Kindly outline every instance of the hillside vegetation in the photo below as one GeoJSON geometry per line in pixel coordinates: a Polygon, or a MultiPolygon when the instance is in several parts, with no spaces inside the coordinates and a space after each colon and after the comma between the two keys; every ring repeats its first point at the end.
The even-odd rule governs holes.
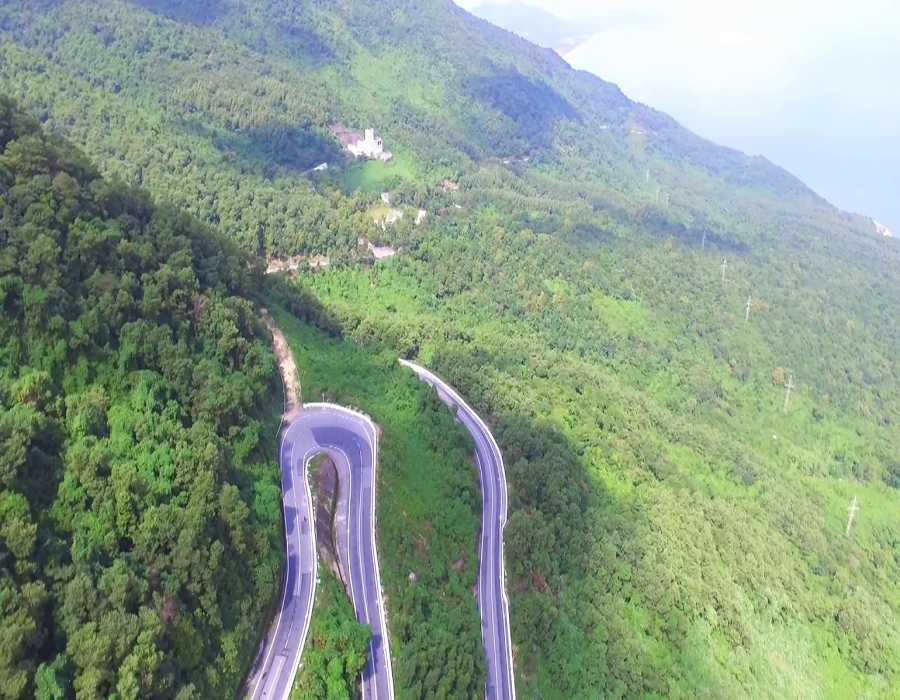
{"type": "MultiPolygon", "coordinates": [[[[105,170],[179,203],[253,254],[329,253],[332,267],[298,276],[300,298],[314,301],[317,324],[346,339],[337,350],[310,336],[300,342],[323,351],[313,384],[376,411],[379,401],[353,372],[357,352],[386,368],[396,354],[418,358],[454,384],[494,424],[511,482],[507,553],[517,680],[522,698],[895,698],[899,687],[900,395],[900,253],[896,242],[875,236],[868,221],[837,211],[780,168],[704,141],[593,76],[571,70],[560,58],[468,15],[447,0],[212,1],[187,5],[167,0],[72,2],[8,3],[0,11],[0,79],[48,128],[80,142],[105,170]],[[382,168],[346,162],[326,130],[332,122],[376,126],[398,163],[382,168]],[[374,196],[350,187],[391,188],[396,205],[429,210],[429,219],[380,231],[366,214],[374,196]],[[356,243],[363,236],[402,246],[397,256],[373,265],[356,243]],[[300,174],[321,159],[335,164],[323,177],[300,174]],[[855,496],[860,509],[847,536],[848,508],[855,496]],[[784,409],[787,381],[795,388],[784,409]]],[[[448,566],[472,524],[469,485],[436,493],[415,490],[380,503],[379,535],[429,562],[412,533],[390,530],[417,499],[458,514],[461,530],[446,523],[428,539],[435,563],[426,598],[401,563],[387,563],[388,615],[399,649],[416,649],[396,674],[399,697],[433,697],[427,660],[450,639],[459,695],[480,688],[475,608],[448,566]],[[439,598],[448,606],[421,637],[397,619],[397,605],[426,618],[439,598]]],[[[398,400],[376,417],[387,430],[422,410],[420,401],[398,400]]],[[[415,474],[385,469],[401,494],[415,474]]],[[[385,392],[406,390],[383,378],[385,392]]]]}
{"type": "MultiPolygon", "coordinates": [[[[48,137],[6,97],[0,100],[0,484],[0,698],[226,698],[234,695],[256,651],[270,602],[278,599],[283,546],[276,444],[281,388],[268,332],[257,314],[256,293],[267,292],[301,362],[301,381],[308,394],[363,406],[386,426],[381,438],[380,530],[398,688],[409,696],[477,697],[485,681],[477,614],[471,595],[476,573],[477,487],[468,440],[441,403],[390,355],[374,355],[340,340],[337,324],[307,293],[265,280],[259,267],[229,242],[174,208],[153,204],[144,192],[102,179],[84,156],[63,140],[48,137]],[[410,572],[416,572],[418,586],[405,590],[410,572]]],[[[308,658],[296,689],[302,698],[354,696],[354,681],[365,662],[367,631],[359,629],[340,584],[326,576],[313,620],[308,658]]]]}
{"type": "Polygon", "coordinates": [[[646,165],[682,209],[681,218],[721,219],[725,202],[718,183],[787,190],[804,200],[815,198],[800,182],[760,158],[750,158],[699,139],[662,114],[629,101],[615,86],[571,69],[551,50],[539,49],[462,11],[447,0],[412,3],[408,0],[300,2],[284,0],[211,0],[189,4],[172,0],[10,1],[0,8],[0,77],[9,91],[52,130],[81,144],[106,172],[148,188],[228,234],[249,252],[283,255],[311,251],[354,255],[359,235],[376,235],[360,195],[343,192],[343,176],[349,170],[351,183],[360,181],[327,130],[329,123],[340,122],[359,129],[374,124],[396,157],[377,179],[381,186],[409,182],[420,200],[443,178],[484,169],[508,159],[528,158],[538,171],[555,172],[593,189],[598,181],[605,185],[603,199],[588,199],[588,205],[648,206],[652,188],[643,187],[646,165]],[[336,168],[314,179],[300,174],[325,160],[336,168]]]}
{"type": "Polygon", "coordinates": [[[229,243],[171,208],[154,206],[143,193],[103,180],[83,156],[63,142],[43,136],[37,124],[0,99],[0,537],[0,697],[78,698],[223,697],[233,693],[253,654],[265,609],[279,581],[280,494],[272,435],[277,427],[270,399],[275,392],[276,368],[264,328],[247,296],[261,277],[229,243]]]}
{"type": "Polygon", "coordinates": [[[304,647],[303,663],[299,668],[290,696],[292,700],[324,700],[332,698],[345,698],[349,700],[357,698],[357,680],[367,661],[369,640],[371,636],[370,628],[357,622],[351,602],[347,596],[343,586],[329,567],[320,565],[314,605],[307,642],[304,647]]]}

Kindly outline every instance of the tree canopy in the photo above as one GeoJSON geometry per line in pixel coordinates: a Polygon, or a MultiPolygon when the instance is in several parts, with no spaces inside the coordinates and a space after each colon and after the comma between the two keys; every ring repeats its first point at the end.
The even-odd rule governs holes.
{"type": "Polygon", "coordinates": [[[280,499],[271,433],[276,371],[266,332],[249,297],[262,275],[228,242],[171,207],[154,205],[145,193],[101,178],[84,156],[62,140],[47,137],[5,97],[0,97],[0,506],[0,693],[3,697],[180,698],[223,697],[233,693],[254,650],[264,610],[279,582],[280,499]]]}

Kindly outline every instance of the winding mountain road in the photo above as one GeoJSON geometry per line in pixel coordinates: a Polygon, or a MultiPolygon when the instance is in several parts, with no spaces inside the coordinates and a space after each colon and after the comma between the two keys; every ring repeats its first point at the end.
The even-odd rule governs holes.
{"type": "Polygon", "coordinates": [[[330,404],[306,404],[290,421],[283,434],[280,448],[286,544],[286,574],[280,604],[247,681],[248,697],[252,700],[286,700],[289,696],[309,629],[317,576],[317,561],[314,522],[307,472],[309,463],[316,454],[327,453],[338,467],[340,493],[335,516],[336,538],[342,571],[349,580],[352,601],[358,622],[371,626],[370,658],[361,676],[363,700],[394,700],[393,680],[375,538],[375,469],[378,445],[375,426],[368,417],[349,409],[330,404]]]}
{"type": "Polygon", "coordinates": [[[477,590],[477,599],[482,625],[482,633],[487,669],[485,696],[488,700],[516,700],[506,582],[503,532],[507,517],[507,485],[502,455],[496,442],[486,424],[455,390],[434,374],[420,365],[401,359],[400,363],[414,371],[421,379],[434,387],[440,399],[450,407],[457,406],[456,417],[475,439],[475,455],[483,497],[482,530],[479,545],[480,560],[477,590]]]}
{"type": "MultiPolygon", "coordinates": [[[[369,658],[361,676],[362,700],[394,700],[393,678],[376,543],[375,495],[378,442],[377,428],[367,416],[339,405],[320,403],[300,404],[295,364],[285,338],[265,309],[261,313],[273,334],[273,346],[278,357],[285,388],[283,426],[279,453],[282,481],[287,566],[279,605],[246,681],[246,697],[252,700],[288,700],[300,662],[310,624],[317,580],[317,555],[313,508],[308,479],[308,465],[317,454],[328,454],[338,470],[339,490],[334,522],[334,535],[342,575],[348,583],[357,621],[372,628],[369,658]]],[[[516,700],[506,583],[503,533],[507,517],[507,487],[502,454],[487,425],[453,389],[426,368],[402,359],[401,364],[413,370],[419,378],[433,386],[443,402],[456,409],[456,417],[473,436],[483,498],[482,528],[478,548],[480,559],[477,592],[487,670],[485,697],[489,700],[516,700]]]]}

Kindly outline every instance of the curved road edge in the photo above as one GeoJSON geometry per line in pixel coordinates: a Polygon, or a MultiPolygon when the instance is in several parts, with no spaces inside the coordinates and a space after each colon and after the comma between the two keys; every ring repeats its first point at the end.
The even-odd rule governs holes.
{"type": "MultiPolygon", "coordinates": [[[[501,506],[501,516],[498,529],[500,574],[498,585],[500,595],[502,623],[501,628],[497,632],[504,636],[506,653],[505,657],[506,685],[505,692],[499,688],[496,694],[502,700],[515,700],[516,695],[509,616],[509,601],[506,586],[505,556],[503,535],[507,519],[508,509],[507,480],[502,454],[496,441],[487,425],[481,418],[453,388],[429,370],[413,362],[400,358],[400,364],[412,370],[422,380],[439,390],[438,395],[447,405],[454,404],[465,412],[466,417],[478,428],[488,445],[500,472],[499,487],[501,506]]],[[[484,489],[485,471],[484,458],[478,455],[478,447],[481,443],[475,430],[464,421],[460,421],[469,430],[476,442],[476,459],[481,479],[483,496],[482,537],[489,521],[487,516],[489,505],[488,491],[484,489]]],[[[484,572],[485,558],[483,545],[480,549],[479,576],[484,572]]],[[[490,665],[491,651],[484,637],[484,627],[482,633],[485,650],[486,663],[490,665]]],[[[483,608],[479,610],[484,625],[485,612],[483,608]]],[[[486,690],[486,696],[491,697],[490,693],[486,690]]],[[[480,600],[482,607],[484,602],[480,600]]]]}
{"type": "Polygon", "coordinates": [[[250,700],[285,700],[289,697],[309,631],[316,585],[318,560],[308,466],[315,455],[339,453],[347,462],[348,477],[340,482],[341,489],[347,489],[347,551],[338,553],[346,559],[352,602],[358,621],[378,629],[369,645],[370,657],[362,676],[362,696],[364,700],[393,700],[394,694],[391,659],[375,534],[378,429],[368,416],[346,407],[327,403],[304,404],[285,425],[279,448],[285,533],[286,558],[280,603],[263,640],[245,685],[250,700]],[[374,602],[377,608],[377,624],[368,613],[374,602]],[[353,495],[356,490],[358,510],[352,510],[353,495]],[[298,446],[303,453],[300,461],[294,458],[298,446]],[[370,535],[354,536],[354,532],[363,533],[367,527],[370,535]],[[355,459],[351,446],[360,448],[355,459]],[[371,498],[362,499],[367,487],[371,498]],[[298,501],[297,489],[303,491],[298,501]],[[356,528],[349,526],[355,518],[356,528]],[[368,506],[368,518],[363,515],[368,506]],[[363,451],[362,440],[368,449],[363,451]]]}
{"type": "Polygon", "coordinates": [[[378,437],[376,426],[369,416],[358,411],[334,404],[320,402],[316,403],[303,404],[304,409],[309,408],[324,408],[339,411],[354,417],[361,422],[371,431],[372,467],[371,502],[371,545],[374,556],[374,566],[381,633],[384,644],[383,655],[386,661],[385,666],[388,680],[389,700],[394,700],[394,689],[387,619],[383,601],[383,588],[380,576],[380,557],[378,553],[376,533],[377,525],[377,501],[378,437]]]}
{"type": "Polygon", "coordinates": [[[279,444],[279,464],[282,474],[282,504],[284,520],[286,556],[281,596],[276,615],[270,623],[245,684],[246,697],[253,699],[288,698],[299,666],[312,615],[318,564],[311,495],[307,478],[309,461],[315,456],[307,453],[303,457],[303,468],[297,484],[292,466],[295,462],[292,443],[289,457],[285,460],[285,450],[293,422],[283,423],[279,444]],[[296,486],[302,489],[304,506],[303,526],[295,491],[296,486]],[[303,620],[296,634],[293,633],[297,607],[303,605],[303,620]],[[290,616],[290,626],[285,636],[279,639],[283,618],[290,616]],[[311,576],[307,576],[305,593],[302,588],[304,568],[311,567],[311,576]],[[306,552],[302,552],[304,541],[303,534],[307,535],[306,552]],[[290,671],[288,675],[281,675],[288,663],[290,671]],[[280,653],[272,655],[281,641],[280,653]],[[302,533],[305,524],[308,533],[302,533]],[[288,512],[293,513],[293,518],[288,517],[288,512]],[[297,570],[292,578],[292,568],[297,570]]]}

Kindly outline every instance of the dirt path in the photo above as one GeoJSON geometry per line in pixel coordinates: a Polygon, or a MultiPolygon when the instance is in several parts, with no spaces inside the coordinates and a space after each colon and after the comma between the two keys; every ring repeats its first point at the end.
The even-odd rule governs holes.
{"type": "MultiPolygon", "coordinates": [[[[330,457],[323,455],[324,458],[314,462],[317,466],[313,474],[314,519],[320,560],[331,569],[344,586],[349,599],[350,595],[349,586],[342,559],[338,557],[335,545],[335,528],[340,527],[346,518],[335,513],[338,501],[339,489],[339,478],[336,466],[330,457]]],[[[273,335],[273,347],[284,383],[286,400],[282,425],[288,425],[301,411],[301,390],[293,354],[282,332],[266,308],[260,308],[265,323],[273,335]]],[[[342,525],[346,534],[346,524],[342,525]]]]}
{"type": "Polygon", "coordinates": [[[284,410],[284,422],[289,422],[299,413],[301,406],[300,400],[301,390],[293,355],[282,332],[275,323],[267,309],[263,308],[261,310],[264,321],[273,335],[273,347],[284,383],[286,398],[286,402],[284,410]]]}

